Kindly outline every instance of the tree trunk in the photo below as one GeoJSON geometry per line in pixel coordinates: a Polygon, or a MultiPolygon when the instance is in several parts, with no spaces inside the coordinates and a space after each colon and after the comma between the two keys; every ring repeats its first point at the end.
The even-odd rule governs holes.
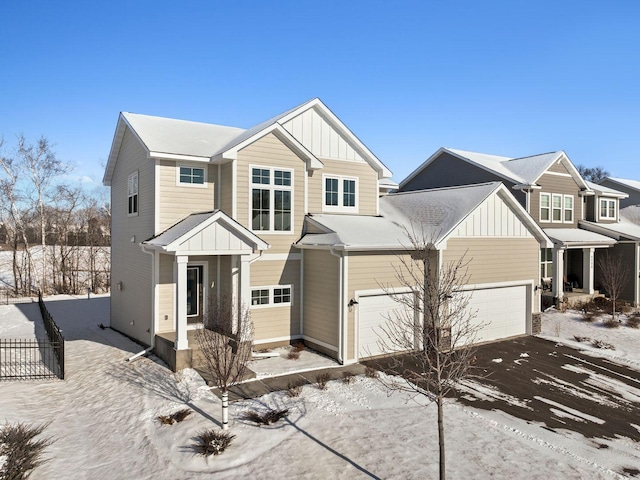
{"type": "Polygon", "coordinates": [[[444,480],[446,478],[445,469],[445,440],[443,420],[444,420],[443,405],[444,396],[440,393],[437,397],[438,423],[439,447],[439,476],[440,480],[444,480]]]}
{"type": "Polygon", "coordinates": [[[228,392],[229,391],[225,390],[222,393],[222,429],[224,430],[228,430],[229,426],[228,425],[228,392]]]}

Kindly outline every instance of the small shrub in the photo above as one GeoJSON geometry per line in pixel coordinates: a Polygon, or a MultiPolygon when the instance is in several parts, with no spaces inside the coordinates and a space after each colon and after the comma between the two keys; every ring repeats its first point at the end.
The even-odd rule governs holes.
{"type": "Polygon", "coordinates": [[[365,369],[365,376],[369,378],[374,378],[374,379],[379,377],[379,371],[374,368],[370,366],[366,366],[365,369]]]}
{"type": "Polygon", "coordinates": [[[300,351],[295,349],[296,348],[292,348],[288,353],[287,355],[287,359],[292,360],[298,360],[300,357],[300,351]]]}
{"type": "Polygon", "coordinates": [[[621,324],[619,320],[612,318],[606,318],[602,323],[603,327],[610,328],[619,328],[621,324]]]}
{"type": "Polygon", "coordinates": [[[342,373],[342,382],[345,384],[350,384],[354,381],[355,377],[355,376],[352,372],[348,371],[346,371],[342,373]]]}
{"type": "Polygon", "coordinates": [[[303,342],[299,341],[292,345],[293,349],[299,352],[303,351],[305,348],[305,346],[303,342]]]}
{"type": "Polygon", "coordinates": [[[302,387],[304,383],[301,381],[289,381],[287,385],[287,394],[291,397],[299,397],[302,391],[302,387]]]}
{"type": "Polygon", "coordinates": [[[214,455],[218,455],[225,451],[230,445],[235,437],[236,436],[226,431],[221,431],[213,429],[209,429],[199,433],[196,437],[197,443],[193,445],[193,447],[197,453],[205,456],[214,455]]]}
{"type": "Polygon", "coordinates": [[[12,425],[7,423],[0,431],[0,459],[4,459],[0,464],[0,479],[21,480],[28,478],[32,470],[49,461],[41,459],[45,449],[53,443],[53,439],[49,437],[38,440],[33,440],[43,432],[47,425],[33,426],[20,423],[12,425]]]}
{"type": "Polygon", "coordinates": [[[640,316],[636,315],[635,315],[628,318],[626,324],[628,327],[638,329],[636,328],[640,328],[640,316]]]}
{"type": "Polygon", "coordinates": [[[288,409],[277,410],[273,409],[269,409],[262,413],[252,410],[246,413],[244,417],[245,419],[253,422],[259,425],[270,425],[286,417],[289,413],[288,409]]]}
{"type": "Polygon", "coordinates": [[[320,390],[325,390],[327,387],[327,383],[330,379],[331,378],[329,372],[324,372],[326,373],[321,373],[316,376],[316,381],[317,385],[320,390]]]}
{"type": "Polygon", "coordinates": [[[612,344],[599,340],[595,339],[591,342],[594,347],[601,349],[604,349],[615,350],[615,348],[612,344]]]}
{"type": "Polygon", "coordinates": [[[584,343],[588,343],[592,341],[591,337],[581,336],[574,335],[574,339],[578,342],[584,343]]]}
{"type": "Polygon", "coordinates": [[[170,425],[181,422],[188,416],[192,413],[192,410],[186,408],[175,412],[169,415],[161,415],[157,417],[158,421],[166,425],[170,425]]]}

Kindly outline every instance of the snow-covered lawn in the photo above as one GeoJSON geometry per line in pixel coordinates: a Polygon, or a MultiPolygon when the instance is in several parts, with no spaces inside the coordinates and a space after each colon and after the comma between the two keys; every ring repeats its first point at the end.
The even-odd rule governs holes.
{"type": "MultiPolygon", "coordinates": [[[[217,426],[220,416],[220,404],[192,369],[174,375],[159,363],[145,357],[128,364],[126,359],[141,348],[113,330],[101,330],[97,324],[108,324],[108,297],[84,298],[60,297],[46,303],[67,338],[66,381],[16,382],[0,384],[0,422],[51,423],[45,432],[57,439],[47,451],[51,461],[34,472],[35,479],[182,479],[213,478],[310,478],[437,478],[438,451],[435,407],[409,401],[400,394],[387,395],[376,380],[361,376],[348,385],[340,381],[330,382],[327,391],[305,385],[299,398],[289,398],[285,392],[276,392],[257,399],[234,403],[231,408],[232,432],[236,437],[231,447],[220,456],[205,458],[194,454],[191,446],[198,431],[217,426]],[[288,420],[272,427],[256,427],[242,419],[244,411],[267,406],[290,409],[288,420]],[[195,410],[184,422],[170,426],[160,424],[155,417],[186,407],[195,410]]],[[[523,431],[523,422],[507,415],[494,416],[452,401],[446,405],[447,463],[449,478],[616,478],[619,465],[628,465],[628,458],[612,459],[606,465],[580,455],[588,440],[579,436],[563,437],[563,444],[553,443],[541,428],[523,431]]],[[[17,306],[0,306],[0,322],[14,317],[5,311],[16,310],[17,306]]],[[[567,319],[565,337],[573,324],[567,319]]],[[[545,315],[545,328],[552,321],[545,315]]],[[[618,352],[626,352],[623,342],[618,352]]],[[[608,337],[612,344],[619,339],[608,337]]]]}

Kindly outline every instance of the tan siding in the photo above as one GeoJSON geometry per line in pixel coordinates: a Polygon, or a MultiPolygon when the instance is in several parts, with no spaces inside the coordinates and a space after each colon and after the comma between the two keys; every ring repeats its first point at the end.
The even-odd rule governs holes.
{"type": "Polygon", "coordinates": [[[321,158],[324,168],[310,173],[308,183],[309,192],[308,203],[308,208],[310,213],[322,213],[322,207],[323,175],[338,175],[358,178],[358,214],[363,215],[377,215],[377,207],[378,191],[377,174],[369,164],[361,162],[349,161],[340,161],[321,158]]]}
{"type": "Polygon", "coordinates": [[[164,230],[193,212],[214,210],[214,191],[217,174],[217,166],[202,164],[183,163],[161,160],[159,168],[159,184],[160,218],[159,231],[164,230]],[[207,179],[206,188],[180,185],[177,182],[177,170],[180,165],[202,167],[207,168],[207,179]]]}
{"type": "MultiPolygon", "coordinates": [[[[397,277],[397,271],[405,271],[400,258],[410,260],[406,253],[392,253],[381,254],[363,253],[349,253],[348,258],[348,270],[347,301],[356,296],[356,291],[401,288],[407,287],[397,277]]],[[[355,324],[356,308],[348,314],[347,320],[348,324],[347,359],[354,359],[357,340],[357,334],[355,324]]]]}
{"type": "Polygon", "coordinates": [[[257,261],[251,265],[251,288],[259,286],[292,285],[293,301],[291,306],[251,308],[251,316],[254,327],[255,340],[293,336],[300,334],[300,261],[257,261]]]}
{"type": "Polygon", "coordinates": [[[320,250],[304,250],[304,310],[303,331],[304,335],[337,347],[338,346],[339,320],[339,260],[328,251],[320,250]]]}
{"type": "Polygon", "coordinates": [[[563,163],[559,161],[550,166],[547,170],[548,171],[556,173],[569,174],[571,174],[570,173],[563,163]]]}
{"type": "Polygon", "coordinates": [[[158,306],[159,327],[158,332],[174,331],[174,313],[175,309],[174,298],[174,275],[173,271],[174,257],[169,255],[160,254],[159,267],[158,306]],[[165,320],[165,315],[168,318],[165,320]]]}
{"type": "Polygon", "coordinates": [[[250,171],[251,165],[294,169],[293,180],[293,231],[289,234],[256,232],[260,237],[271,245],[268,253],[287,253],[292,251],[292,245],[301,235],[304,216],[304,177],[306,173],[306,164],[277,138],[273,134],[269,134],[243,149],[238,153],[237,168],[237,218],[238,222],[250,229],[250,171]]]}
{"type": "Polygon", "coordinates": [[[218,184],[220,191],[220,204],[219,208],[231,217],[232,213],[233,184],[233,162],[229,162],[220,166],[220,176],[218,184]]]}
{"type": "MultiPolygon", "coordinates": [[[[447,248],[443,253],[443,266],[456,261],[464,254],[469,263],[468,268],[469,284],[495,283],[521,280],[526,281],[532,281],[537,285],[539,277],[539,243],[534,239],[499,239],[468,238],[464,239],[450,239],[447,244],[447,248]]],[[[533,314],[539,310],[539,302],[534,302],[533,314]]]]}
{"type": "Polygon", "coordinates": [[[578,197],[580,190],[578,186],[573,178],[561,176],[544,174],[537,183],[541,186],[541,190],[534,190],[530,197],[530,212],[533,218],[544,228],[576,228],[581,215],[581,211],[582,197],[578,197]],[[540,222],[540,193],[561,194],[574,195],[574,221],[571,223],[540,222]]]}
{"type": "Polygon", "coordinates": [[[146,330],[151,327],[152,313],[152,256],[143,252],[138,243],[154,235],[154,161],[148,158],[145,150],[135,135],[128,128],[124,135],[122,144],[112,179],[111,194],[112,216],[112,284],[116,285],[121,282],[122,289],[114,288],[111,297],[111,325],[116,329],[146,344],[150,344],[150,336],[146,330]],[[138,170],[139,183],[138,198],[139,212],[137,216],[128,217],[127,189],[128,175],[138,170]]]}

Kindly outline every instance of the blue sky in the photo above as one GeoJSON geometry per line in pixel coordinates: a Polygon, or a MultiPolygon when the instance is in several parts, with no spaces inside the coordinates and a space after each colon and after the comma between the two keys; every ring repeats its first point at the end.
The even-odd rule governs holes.
{"type": "Polygon", "coordinates": [[[393,172],[398,182],[441,146],[514,157],[564,149],[575,164],[602,165],[615,176],[640,179],[640,6],[636,0],[588,1],[333,1],[121,1],[102,2],[5,1],[0,4],[2,60],[0,64],[0,133],[10,145],[20,131],[33,139],[45,134],[54,144],[58,157],[75,165],[75,176],[100,183],[119,110],[248,128],[313,97],[320,97],[393,172]]]}

